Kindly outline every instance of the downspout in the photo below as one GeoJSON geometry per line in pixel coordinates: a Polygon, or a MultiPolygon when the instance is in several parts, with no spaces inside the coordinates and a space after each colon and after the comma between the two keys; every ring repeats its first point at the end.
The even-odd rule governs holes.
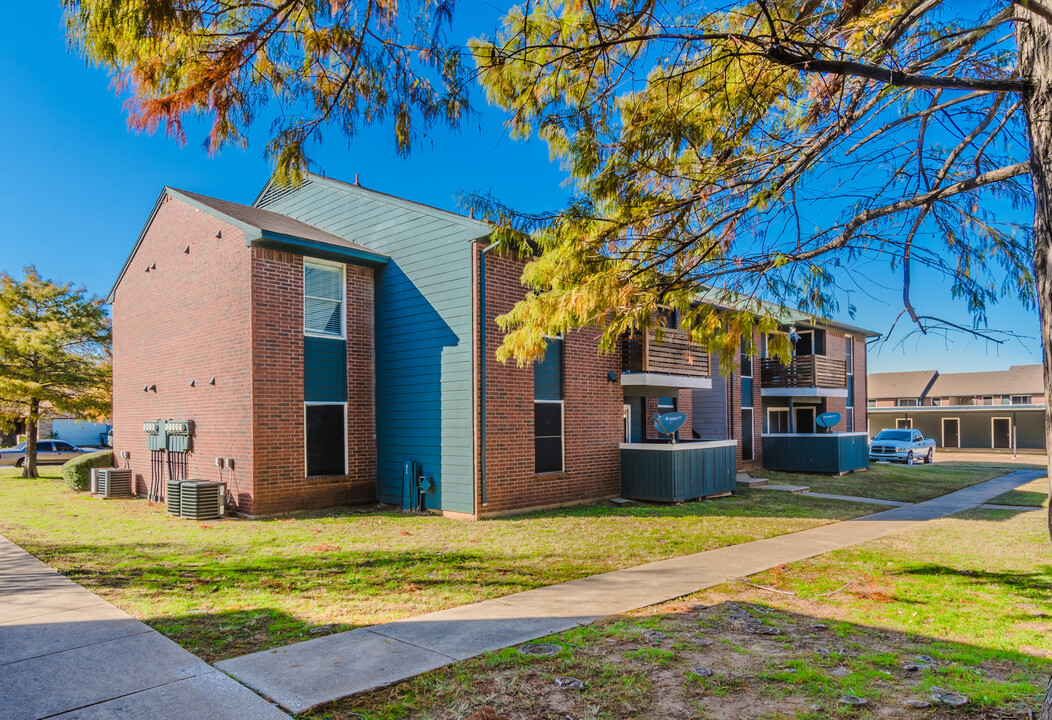
{"type": "Polygon", "coordinates": [[[480,251],[479,260],[479,277],[480,291],[479,304],[480,326],[480,370],[479,374],[480,384],[480,495],[482,505],[487,505],[486,430],[487,432],[486,393],[487,343],[486,330],[487,325],[486,306],[486,268],[485,255],[497,245],[492,242],[480,251]]]}

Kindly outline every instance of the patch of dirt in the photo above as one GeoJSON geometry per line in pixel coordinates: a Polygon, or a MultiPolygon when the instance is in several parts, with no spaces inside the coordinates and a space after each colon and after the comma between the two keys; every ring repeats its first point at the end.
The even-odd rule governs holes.
{"type": "MultiPolygon", "coordinates": [[[[472,660],[407,684],[338,704],[324,715],[332,720],[372,717],[406,699],[414,709],[397,717],[434,720],[592,720],[603,718],[738,720],[848,716],[863,718],[922,718],[926,720],[1004,720],[1027,717],[1021,699],[1034,708],[1050,668],[1021,657],[1018,663],[997,654],[976,667],[932,647],[930,639],[871,627],[839,625],[826,616],[794,610],[814,603],[798,597],[779,596],[778,608],[758,602],[746,602],[741,595],[706,606],[678,602],[647,608],[600,622],[586,630],[555,637],[565,650],[555,657],[524,658],[517,654],[472,660]],[[982,683],[1018,682],[1022,676],[1031,678],[1034,694],[1015,697],[1011,707],[982,702],[982,683]],[[931,685],[971,696],[971,703],[961,708],[908,708],[905,701],[931,701],[931,685]],[[843,695],[857,695],[869,701],[864,708],[851,709],[838,703],[843,695]],[[583,690],[564,689],[555,680],[566,677],[580,679],[583,690]]],[[[1052,655],[1043,649],[1022,648],[1032,658],[1052,655]]],[[[974,658],[974,650],[962,646],[961,658],[974,658]]],[[[713,593],[702,596],[711,603],[713,593]]]]}

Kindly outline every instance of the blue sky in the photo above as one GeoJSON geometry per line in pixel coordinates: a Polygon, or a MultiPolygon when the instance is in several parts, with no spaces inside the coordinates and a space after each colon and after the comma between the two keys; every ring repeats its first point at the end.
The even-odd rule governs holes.
{"type": "MultiPolygon", "coordinates": [[[[169,185],[249,204],[271,173],[263,158],[264,137],[256,135],[247,150],[227,150],[211,158],[199,146],[204,134],[191,131],[184,147],[164,135],[139,135],[127,130],[121,99],[114,96],[108,76],[67,50],[57,1],[25,0],[7,9],[0,37],[0,91],[7,100],[0,127],[4,171],[0,180],[0,270],[19,275],[22,267],[33,263],[46,278],[85,285],[92,294],[106,294],[163,185],[169,185]]],[[[564,176],[541,142],[520,143],[505,136],[499,111],[482,107],[483,119],[455,134],[440,131],[407,159],[397,157],[389,127],[365,129],[351,144],[335,132],[327,133],[325,145],[312,154],[327,175],[351,181],[357,173],[364,186],[453,210],[458,191],[488,191],[523,210],[558,207],[565,198],[564,176]]],[[[1009,365],[1041,362],[1036,314],[1009,297],[990,312],[989,326],[1024,336],[1000,345],[962,335],[894,340],[870,352],[871,372],[934,368],[946,372],[1005,368],[1009,365]]],[[[901,307],[898,279],[877,269],[866,287],[841,298],[844,314],[837,319],[884,333],[901,307]],[[858,309],[853,319],[846,315],[848,301],[858,309]]],[[[971,322],[963,306],[952,301],[947,286],[937,278],[915,279],[914,301],[928,314],[940,315],[966,326],[971,322]]],[[[475,34],[491,27],[498,13],[489,3],[466,8],[475,34]]]]}

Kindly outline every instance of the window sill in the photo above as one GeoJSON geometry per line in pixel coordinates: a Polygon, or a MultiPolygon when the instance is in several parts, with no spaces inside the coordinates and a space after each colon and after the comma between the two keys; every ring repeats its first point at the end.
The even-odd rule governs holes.
{"type": "Polygon", "coordinates": [[[534,473],[536,478],[549,478],[551,477],[567,475],[568,473],[565,469],[557,471],[551,471],[538,473],[534,473]]]}

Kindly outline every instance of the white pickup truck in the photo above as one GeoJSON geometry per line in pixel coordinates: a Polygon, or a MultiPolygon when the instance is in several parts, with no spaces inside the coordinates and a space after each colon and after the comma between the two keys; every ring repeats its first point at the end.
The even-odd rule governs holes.
{"type": "Polygon", "coordinates": [[[869,461],[890,461],[903,462],[912,466],[917,459],[929,464],[933,462],[935,441],[929,438],[924,438],[920,431],[911,429],[890,429],[879,432],[870,444],[869,453],[869,461]]]}

